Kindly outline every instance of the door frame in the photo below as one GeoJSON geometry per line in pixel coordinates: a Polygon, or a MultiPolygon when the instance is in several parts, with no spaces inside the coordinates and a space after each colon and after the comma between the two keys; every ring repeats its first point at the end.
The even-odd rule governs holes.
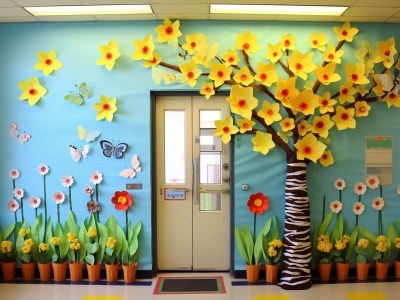
{"type": "MultiPolygon", "coordinates": [[[[156,111],[156,98],[159,96],[200,96],[199,91],[185,91],[179,90],[157,91],[150,90],[150,123],[151,127],[150,134],[150,144],[151,184],[151,220],[152,228],[151,232],[152,248],[152,274],[154,278],[157,274],[158,270],[157,263],[157,198],[158,196],[156,182],[156,162],[157,164],[156,155],[156,125],[155,121],[156,111]]],[[[229,198],[230,204],[230,226],[229,230],[230,238],[230,274],[234,275],[234,221],[234,203],[235,195],[234,184],[235,180],[234,175],[234,169],[235,143],[233,138],[228,146],[230,147],[230,154],[229,163],[230,167],[229,171],[230,181],[229,185],[230,187],[230,194],[229,198]]],[[[217,91],[215,95],[222,96],[228,96],[230,91],[217,91]]],[[[212,99],[208,100],[204,99],[204,101],[212,101],[212,99]]]]}

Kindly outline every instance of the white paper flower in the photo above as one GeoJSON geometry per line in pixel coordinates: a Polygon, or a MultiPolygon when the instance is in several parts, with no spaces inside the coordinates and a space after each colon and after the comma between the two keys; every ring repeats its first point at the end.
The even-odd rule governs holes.
{"type": "Polygon", "coordinates": [[[384,202],[383,198],[379,197],[375,198],[372,202],[372,207],[376,210],[382,210],[384,206],[384,202]]]}
{"type": "Polygon", "coordinates": [[[339,178],[340,179],[337,179],[334,183],[335,188],[338,190],[343,190],[345,188],[346,184],[344,180],[339,178]]]}
{"type": "Polygon", "coordinates": [[[20,174],[19,170],[14,168],[12,169],[10,169],[9,172],[9,177],[14,180],[19,178],[20,174]]]}
{"type": "Polygon", "coordinates": [[[355,202],[353,206],[353,210],[354,214],[359,215],[360,215],[364,212],[365,208],[365,205],[363,203],[359,202],[355,202]]]}
{"type": "Polygon", "coordinates": [[[342,204],[339,200],[335,200],[330,203],[330,207],[331,211],[335,213],[339,213],[342,209],[342,204]]]}
{"type": "Polygon", "coordinates": [[[365,185],[363,182],[359,182],[355,184],[354,191],[357,195],[361,196],[364,195],[367,189],[366,183],[365,185]]]}
{"type": "Polygon", "coordinates": [[[16,200],[12,199],[14,200],[10,200],[7,204],[7,207],[10,211],[15,212],[19,209],[19,204],[16,200]]]}
{"type": "Polygon", "coordinates": [[[62,185],[67,188],[71,187],[74,182],[74,180],[72,176],[70,175],[67,175],[63,176],[63,177],[61,181],[62,185]]]}
{"type": "Polygon", "coordinates": [[[93,194],[93,188],[89,185],[85,187],[84,190],[85,194],[89,195],[89,196],[93,194]]]}
{"type": "Polygon", "coordinates": [[[29,205],[33,208],[38,208],[40,206],[41,200],[39,197],[35,196],[31,197],[29,201],[29,205]]]}
{"type": "Polygon", "coordinates": [[[93,184],[97,184],[101,183],[102,179],[103,179],[102,174],[101,172],[96,171],[94,172],[90,175],[90,180],[93,184]]]}
{"type": "Polygon", "coordinates": [[[366,183],[367,187],[371,189],[375,189],[379,187],[380,182],[378,177],[376,176],[371,176],[373,175],[366,177],[366,183]]]}
{"type": "Polygon", "coordinates": [[[21,188],[15,188],[13,192],[15,198],[16,197],[18,199],[22,199],[24,195],[24,190],[21,188]]]}
{"type": "Polygon", "coordinates": [[[64,202],[65,198],[65,194],[62,192],[58,191],[53,194],[53,199],[56,204],[62,204],[64,202]]]}
{"type": "Polygon", "coordinates": [[[44,176],[44,175],[48,174],[49,170],[49,167],[45,164],[41,164],[38,168],[38,170],[39,174],[44,176]]]}

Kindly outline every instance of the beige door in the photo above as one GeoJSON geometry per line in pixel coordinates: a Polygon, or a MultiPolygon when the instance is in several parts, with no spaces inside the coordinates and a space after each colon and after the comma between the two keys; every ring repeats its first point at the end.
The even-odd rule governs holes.
{"type": "Polygon", "coordinates": [[[156,100],[156,151],[157,189],[158,193],[157,206],[157,264],[159,270],[229,270],[230,251],[229,218],[230,213],[229,198],[229,147],[222,144],[221,139],[212,135],[215,129],[214,120],[225,118],[229,113],[229,106],[224,97],[215,97],[208,101],[200,96],[159,96],[156,100]]]}

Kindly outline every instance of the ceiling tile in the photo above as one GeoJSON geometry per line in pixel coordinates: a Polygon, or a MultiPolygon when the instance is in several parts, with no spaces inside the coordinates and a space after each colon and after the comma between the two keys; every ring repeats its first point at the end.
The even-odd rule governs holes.
{"type": "Polygon", "coordinates": [[[399,10],[400,9],[396,9],[384,7],[353,7],[348,9],[341,15],[347,17],[351,16],[362,17],[370,17],[368,16],[375,17],[379,16],[382,17],[384,16],[389,17],[394,16],[399,10]]]}
{"type": "Polygon", "coordinates": [[[297,15],[295,16],[279,15],[277,17],[276,15],[276,20],[283,21],[300,21],[305,22],[309,21],[320,22],[333,22],[337,21],[339,17],[337,16],[303,16],[297,15]]]}
{"type": "Polygon", "coordinates": [[[370,23],[387,22],[385,21],[389,18],[385,17],[361,17],[354,17],[356,16],[351,17],[341,16],[343,17],[339,17],[338,21],[341,22],[347,22],[345,21],[354,22],[366,22],[370,23]]]}
{"type": "Polygon", "coordinates": [[[30,16],[32,15],[25,10],[25,9],[18,7],[11,7],[7,8],[2,8],[0,11],[0,17],[19,17],[30,16]]]}
{"type": "Polygon", "coordinates": [[[81,2],[78,0],[39,0],[41,1],[35,0],[12,0],[16,3],[21,6],[45,6],[74,5],[81,5],[81,2]]]}
{"type": "Polygon", "coordinates": [[[152,4],[153,12],[157,14],[163,14],[170,13],[174,14],[179,13],[186,13],[195,14],[193,13],[208,14],[209,12],[209,6],[205,4],[152,4]]]}
{"type": "Polygon", "coordinates": [[[354,6],[364,6],[383,7],[399,7],[400,5],[400,1],[398,0],[388,0],[377,2],[379,1],[373,0],[358,0],[353,3],[354,6]]]}
{"type": "Polygon", "coordinates": [[[40,21],[47,22],[65,22],[84,21],[93,21],[97,20],[93,17],[95,16],[39,16],[41,17],[37,17],[40,21]]]}
{"type": "Polygon", "coordinates": [[[223,14],[210,14],[208,19],[215,20],[262,20],[275,20],[275,16],[273,15],[257,15],[245,14],[241,15],[223,14]]]}
{"type": "MultiPolygon", "coordinates": [[[[271,1],[268,3],[264,0],[250,0],[251,4],[269,4],[274,5],[274,4],[279,5],[321,5],[321,0],[281,0],[271,1]]],[[[337,6],[347,6],[351,5],[354,1],[355,0],[324,0],[323,3],[324,5],[337,6]]],[[[240,0],[211,0],[210,3],[229,4],[249,4],[248,1],[240,0]]]]}
{"type": "Polygon", "coordinates": [[[130,21],[149,20],[157,20],[157,16],[153,14],[138,15],[136,14],[134,15],[97,15],[95,16],[96,20],[103,21],[130,21]]]}
{"type": "Polygon", "coordinates": [[[0,0],[0,6],[1,8],[6,7],[13,7],[18,6],[15,3],[9,0],[0,0]]]}
{"type": "Polygon", "coordinates": [[[108,5],[113,4],[111,5],[126,4],[147,4],[151,1],[132,0],[90,0],[80,0],[80,2],[84,5],[108,5]]]}
{"type": "Polygon", "coordinates": [[[207,19],[208,15],[206,14],[199,14],[195,13],[191,14],[186,14],[180,13],[182,14],[176,13],[171,13],[165,14],[161,13],[163,14],[157,14],[158,19],[164,20],[163,19],[180,20],[203,20],[207,19]]]}
{"type": "Polygon", "coordinates": [[[38,21],[35,17],[31,16],[26,16],[28,17],[0,17],[0,23],[7,23],[24,22],[38,22],[38,21]]]}

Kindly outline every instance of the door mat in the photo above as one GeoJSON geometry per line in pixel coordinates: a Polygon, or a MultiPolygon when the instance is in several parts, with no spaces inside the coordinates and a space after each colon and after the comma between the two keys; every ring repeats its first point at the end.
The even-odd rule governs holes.
{"type": "Polygon", "coordinates": [[[223,278],[222,276],[208,276],[206,277],[159,277],[155,287],[154,294],[189,294],[212,293],[226,293],[223,278]]]}

